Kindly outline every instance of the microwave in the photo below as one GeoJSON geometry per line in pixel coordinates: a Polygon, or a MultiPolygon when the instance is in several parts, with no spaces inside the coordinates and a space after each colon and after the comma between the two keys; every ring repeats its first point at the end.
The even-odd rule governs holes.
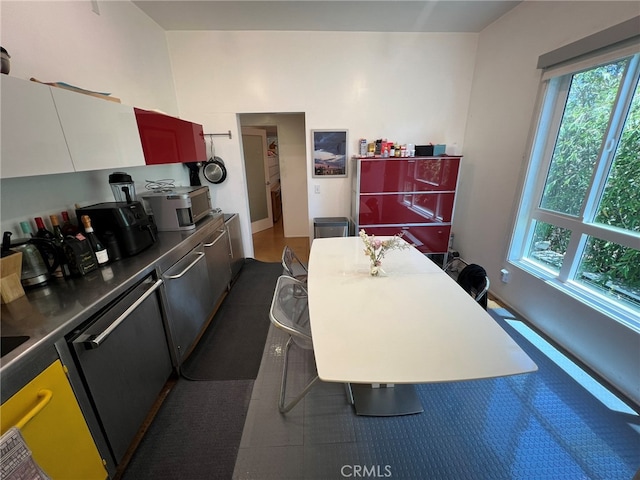
{"type": "Polygon", "coordinates": [[[152,215],[158,231],[179,231],[195,229],[197,222],[212,212],[210,194],[208,186],[200,186],[198,187],[175,187],[143,194],[141,198],[147,212],[152,215]]]}

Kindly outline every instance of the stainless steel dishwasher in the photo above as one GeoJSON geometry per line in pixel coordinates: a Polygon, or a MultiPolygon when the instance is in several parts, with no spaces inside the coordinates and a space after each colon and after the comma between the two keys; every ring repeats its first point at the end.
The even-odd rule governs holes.
{"type": "Polygon", "coordinates": [[[215,226],[215,230],[204,242],[204,250],[206,258],[210,289],[209,294],[210,306],[212,312],[218,302],[229,287],[232,275],[231,266],[231,251],[229,235],[228,231],[223,221],[218,221],[215,226]]]}
{"type": "Polygon", "coordinates": [[[230,259],[232,280],[236,278],[243,266],[245,261],[241,232],[241,228],[238,214],[224,214],[224,221],[229,236],[230,248],[230,259]]]}
{"type": "Polygon", "coordinates": [[[176,263],[162,274],[165,286],[168,308],[168,316],[175,356],[179,366],[187,356],[197,338],[207,322],[213,309],[212,304],[206,258],[203,243],[199,244],[185,255],[176,263]]]}
{"type": "Polygon", "coordinates": [[[174,348],[174,353],[178,368],[194,347],[197,340],[212,318],[218,303],[229,286],[231,277],[230,262],[230,250],[227,231],[221,214],[212,218],[212,222],[203,229],[194,240],[199,242],[176,262],[162,273],[168,308],[168,323],[174,348]]]}
{"type": "Polygon", "coordinates": [[[163,282],[149,276],[103,312],[70,335],[67,340],[76,358],[77,366],[116,464],[120,462],[172,372],[172,364],[163,319],[158,289],[163,282]]]}

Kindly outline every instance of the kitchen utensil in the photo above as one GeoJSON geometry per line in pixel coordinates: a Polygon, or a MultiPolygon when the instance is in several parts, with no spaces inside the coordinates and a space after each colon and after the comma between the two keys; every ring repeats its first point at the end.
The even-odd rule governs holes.
{"type": "Polygon", "coordinates": [[[220,157],[215,156],[215,157],[209,159],[205,164],[203,170],[203,174],[206,179],[211,183],[216,184],[220,184],[226,179],[227,175],[227,171],[223,161],[220,157]]]}
{"type": "Polygon", "coordinates": [[[125,202],[129,204],[136,200],[135,185],[130,175],[129,175],[124,172],[114,172],[109,177],[109,182],[116,202],[125,202]]]}
{"type": "Polygon", "coordinates": [[[22,253],[9,249],[11,232],[5,232],[3,236],[2,245],[2,255],[0,261],[0,296],[2,303],[9,303],[18,298],[24,296],[24,291],[20,281],[22,266],[22,253]]]}
{"type": "Polygon", "coordinates": [[[219,184],[223,182],[226,178],[227,174],[226,168],[223,161],[220,157],[215,156],[215,151],[213,141],[211,138],[211,156],[208,161],[204,163],[203,170],[203,174],[206,179],[211,183],[215,184],[219,184]]]}
{"type": "Polygon", "coordinates": [[[21,272],[20,278],[23,287],[28,287],[42,285],[46,283],[59,264],[58,254],[53,243],[45,239],[33,238],[27,240],[23,238],[22,243],[17,243],[12,244],[11,249],[22,253],[21,272]],[[45,258],[49,259],[49,252],[54,260],[51,263],[45,262],[45,258]],[[41,249],[47,253],[41,253],[41,249]]]}
{"type": "Polygon", "coordinates": [[[190,186],[200,186],[202,185],[200,180],[199,173],[201,162],[189,162],[185,164],[189,170],[190,186]]]}

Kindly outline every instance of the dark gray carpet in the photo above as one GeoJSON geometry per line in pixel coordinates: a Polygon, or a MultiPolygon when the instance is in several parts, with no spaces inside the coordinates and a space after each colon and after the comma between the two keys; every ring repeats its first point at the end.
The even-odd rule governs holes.
{"type": "Polygon", "coordinates": [[[120,480],[170,479],[207,480],[228,479],[232,477],[254,381],[257,376],[270,324],[269,310],[277,278],[283,272],[280,263],[267,263],[248,258],[237,279],[206,332],[183,366],[179,379],[165,400],[134,454],[120,480]]]}
{"type": "Polygon", "coordinates": [[[207,480],[228,479],[232,478],[234,467],[253,386],[253,380],[210,382],[193,382],[180,378],[164,402],[123,474],[120,480],[170,479],[207,480]]]}
{"type": "Polygon", "coordinates": [[[270,323],[269,310],[277,278],[282,274],[282,264],[261,262],[253,259],[248,259],[243,267],[238,278],[216,314],[211,324],[190,356],[182,366],[181,375],[190,380],[227,380],[256,379],[258,372],[270,323]]]}

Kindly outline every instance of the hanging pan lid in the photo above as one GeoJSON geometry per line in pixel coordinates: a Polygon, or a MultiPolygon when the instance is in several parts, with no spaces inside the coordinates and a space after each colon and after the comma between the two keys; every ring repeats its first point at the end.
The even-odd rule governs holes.
{"type": "Polygon", "coordinates": [[[227,171],[223,161],[220,157],[215,156],[209,159],[205,164],[203,168],[203,174],[206,180],[214,184],[220,184],[226,179],[227,175],[227,171]]]}

